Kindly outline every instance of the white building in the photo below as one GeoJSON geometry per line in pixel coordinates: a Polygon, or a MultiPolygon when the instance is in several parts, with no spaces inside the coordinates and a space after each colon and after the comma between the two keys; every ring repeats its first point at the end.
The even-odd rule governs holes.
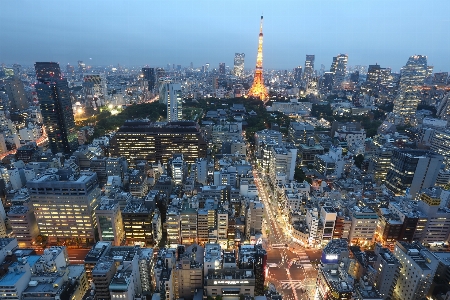
{"type": "Polygon", "coordinates": [[[297,154],[297,148],[293,147],[285,147],[281,146],[279,147],[273,147],[271,150],[271,154],[269,166],[269,176],[273,185],[277,185],[278,184],[276,180],[276,175],[282,173],[286,174],[286,178],[289,182],[294,179],[295,170],[297,154]]]}
{"type": "Polygon", "coordinates": [[[351,226],[349,236],[349,240],[352,245],[370,245],[374,239],[378,221],[378,216],[371,208],[367,207],[361,208],[357,206],[351,208],[351,226]]]}
{"type": "Polygon", "coordinates": [[[177,83],[163,83],[160,88],[160,102],[167,105],[167,121],[170,122],[175,121],[182,120],[182,91],[181,84],[177,83]]]}
{"type": "Polygon", "coordinates": [[[394,297],[397,299],[407,300],[422,299],[426,297],[433,280],[439,261],[431,252],[418,243],[411,244],[397,241],[395,246],[394,255],[400,263],[400,272],[394,291],[394,297]]]}
{"type": "Polygon", "coordinates": [[[311,247],[315,245],[318,241],[317,240],[318,235],[319,215],[317,208],[313,208],[315,209],[311,209],[307,210],[306,217],[306,223],[308,227],[309,232],[308,245],[311,247]]]}

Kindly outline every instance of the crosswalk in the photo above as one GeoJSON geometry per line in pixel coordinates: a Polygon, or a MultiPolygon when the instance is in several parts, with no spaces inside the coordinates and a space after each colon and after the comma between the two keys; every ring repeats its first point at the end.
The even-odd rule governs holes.
{"type": "Polygon", "coordinates": [[[298,290],[302,289],[304,290],[308,288],[310,288],[314,286],[314,283],[312,282],[306,282],[302,280],[294,280],[290,281],[284,280],[286,281],[280,281],[280,286],[281,284],[282,289],[293,289],[291,288],[298,290]]]}
{"type": "Polygon", "coordinates": [[[291,281],[280,281],[280,286],[281,284],[282,289],[305,289],[305,287],[302,281],[298,280],[293,280],[291,281]]]}

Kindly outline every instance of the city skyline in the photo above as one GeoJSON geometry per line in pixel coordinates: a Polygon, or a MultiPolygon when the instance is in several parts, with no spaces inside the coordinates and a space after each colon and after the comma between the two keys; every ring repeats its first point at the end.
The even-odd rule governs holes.
{"type": "Polygon", "coordinates": [[[408,1],[408,5],[383,1],[372,3],[352,1],[293,2],[249,1],[245,3],[234,1],[212,4],[206,1],[151,3],[136,1],[131,3],[117,2],[112,6],[105,2],[70,1],[60,5],[55,1],[47,1],[46,5],[24,0],[22,5],[7,2],[2,5],[3,17],[0,23],[0,39],[4,42],[0,48],[0,63],[30,65],[36,61],[56,61],[63,65],[68,63],[75,64],[78,59],[92,65],[109,65],[113,64],[163,66],[167,63],[186,66],[192,62],[197,67],[208,62],[214,67],[223,62],[232,67],[235,52],[245,53],[246,68],[250,69],[256,62],[256,48],[258,41],[254,33],[258,28],[257,20],[262,12],[265,20],[264,64],[266,69],[289,69],[303,65],[305,54],[316,54],[315,68],[319,69],[322,64],[329,70],[333,56],[343,53],[348,55],[349,65],[367,65],[377,63],[398,72],[410,56],[416,54],[426,55],[435,72],[450,70],[450,62],[444,58],[450,50],[450,44],[441,42],[440,38],[445,36],[445,29],[450,20],[446,14],[450,6],[447,1],[435,1],[431,4],[423,1],[408,1]]]}

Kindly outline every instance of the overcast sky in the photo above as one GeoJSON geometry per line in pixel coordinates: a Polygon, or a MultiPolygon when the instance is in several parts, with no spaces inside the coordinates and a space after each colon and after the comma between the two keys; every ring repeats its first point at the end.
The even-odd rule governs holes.
{"type": "Polygon", "coordinates": [[[0,63],[30,65],[37,61],[55,61],[61,64],[76,64],[78,59],[92,65],[106,65],[110,64],[164,66],[168,63],[188,66],[192,61],[196,68],[208,62],[217,69],[219,62],[224,62],[229,66],[233,65],[234,52],[246,53],[245,68],[253,68],[256,60],[260,15],[264,14],[264,68],[289,69],[304,64],[306,54],[316,54],[315,68],[319,70],[322,63],[328,71],[334,56],[340,53],[349,54],[348,65],[366,65],[378,63],[383,67],[390,67],[397,71],[404,65],[410,55],[421,54],[428,56],[428,64],[435,66],[434,71],[450,71],[450,0],[259,0],[206,0],[202,1],[176,0],[119,1],[83,0],[50,0],[16,1],[0,0],[0,63]]]}

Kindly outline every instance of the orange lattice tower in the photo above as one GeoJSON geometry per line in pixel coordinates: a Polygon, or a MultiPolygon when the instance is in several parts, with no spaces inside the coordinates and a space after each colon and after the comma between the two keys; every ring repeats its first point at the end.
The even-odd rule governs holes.
{"type": "Polygon", "coordinates": [[[248,93],[248,96],[258,98],[264,101],[269,98],[267,90],[264,84],[263,75],[263,66],[262,68],[263,60],[262,50],[263,48],[263,30],[262,32],[263,24],[263,16],[261,16],[260,28],[258,48],[256,67],[253,83],[248,93]]]}

